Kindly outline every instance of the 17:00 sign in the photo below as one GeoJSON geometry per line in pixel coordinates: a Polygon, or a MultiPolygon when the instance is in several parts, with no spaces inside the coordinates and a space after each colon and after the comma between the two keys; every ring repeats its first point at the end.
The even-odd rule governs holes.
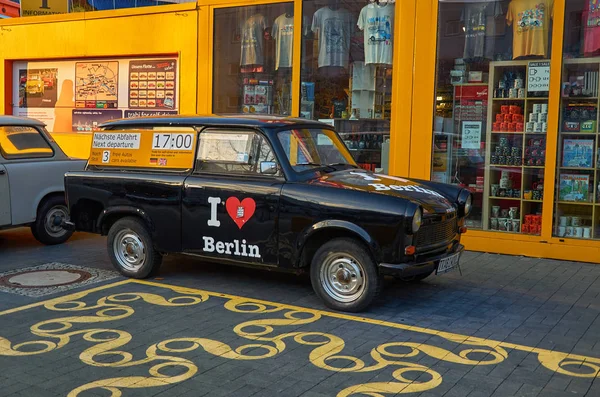
{"type": "Polygon", "coordinates": [[[153,138],[152,150],[176,150],[191,151],[193,142],[194,134],[178,133],[154,133],[153,138]]]}

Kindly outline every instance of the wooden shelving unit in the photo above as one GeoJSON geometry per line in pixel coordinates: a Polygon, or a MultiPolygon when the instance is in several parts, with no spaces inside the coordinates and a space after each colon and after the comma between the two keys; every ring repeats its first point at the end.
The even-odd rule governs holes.
{"type": "MultiPolygon", "coordinates": [[[[524,190],[534,190],[528,186],[534,178],[538,179],[538,174],[543,174],[544,165],[524,165],[523,160],[529,139],[536,138],[542,138],[546,141],[546,132],[534,133],[524,131],[493,131],[493,125],[502,105],[517,105],[523,107],[524,125],[526,125],[528,114],[532,112],[533,104],[548,103],[548,97],[527,96],[527,82],[525,78],[528,74],[529,64],[533,62],[540,62],[538,59],[534,61],[499,61],[490,63],[489,78],[489,89],[490,97],[494,96],[495,88],[506,71],[518,72],[524,77],[524,88],[525,96],[521,98],[492,98],[488,101],[487,120],[487,132],[485,161],[486,165],[483,205],[483,230],[492,230],[490,225],[491,211],[492,206],[504,204],[503,208],[518,207],[520,224],[523,224],[525,215],[541,213],[542,205],[542,200],[524,199],[524,190]],[[520,140],[521,154],[521,165],[492,164],[491,159],[501,137],[506,137],[511,140],[520,140]],[[503,170],[519,175],[516,179],[519,183],[512,188],[520,190],[520,197],[491,197],[491,185],[499,183],[500,176],[503,170]]],[[[522,233],[518,230],[504,233],[522,233]]]]}
{"type": "MultiPolygon", "coordinates": [[[[599,131],[598,126],[599,119],[597,114],[594,120],[595,122],[594,131],[563,131],[565,108],[570,104],[586,104],[595,105],[597,110],[600,106],[598,91],[600,82],[596,81],[594,85],[588,86],[593,90],[593,95],[571,96],[564,96],[565,92],[561,93],[559,133],[557,163],[555,207],[553,235],[558,237],[559,216],[578,216],[582,218],[584,225],[592,228],[592,238],[600,239],[600,210],[595,209],[600,203],[598,197],[598,181],[600,177],[600,172],[598,160],[599,131]],[[563,167],[563,143],[565,139],[586,139],[593,140],[592,167],[563,167]],[[587,202],[575,201],[559,201],[560,175],[569,173],[586,175],[590,176],[589,196],[587,202]]],[[[586,58],[564,59],[562,70],[562,80],[566,83],[572,75],[588,72],[600,72],[600,57],[586,58]]]]}

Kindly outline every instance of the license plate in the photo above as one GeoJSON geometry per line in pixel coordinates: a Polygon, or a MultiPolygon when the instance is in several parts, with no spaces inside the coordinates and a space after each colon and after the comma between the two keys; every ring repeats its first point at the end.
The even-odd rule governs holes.
{"type": "Polygon", "coordinates": [[[460,253],[457,253],[453,255],[452,256],[441,259],[438,265],[437,269],[436,274],[442,274],[450,271],[457,267],[458,263],[459,263],[460,253]]]}

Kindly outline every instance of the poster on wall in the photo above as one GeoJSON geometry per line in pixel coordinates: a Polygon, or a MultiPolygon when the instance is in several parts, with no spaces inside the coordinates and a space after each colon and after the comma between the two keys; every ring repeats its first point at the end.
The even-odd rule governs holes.
{"type": "Polygon", "coordinates": [[[108,61],[106,62],[77,62],[75,68],[75,77],[76,81],[75,86],[75,107],[80,108],[97,108],[101,109],[114,108],[118,108],[118,87],[119,63],[116,61],[108,61]]]}
{"type": "Polygon", "coordinates": [[[84,110],[74,109],[72,115],[73,126],[72,131],[77,132],[92,132],[100,130],[99,125],[110,120],[122,118],[123,113],[121,110],[111,109],[88,109],[84,110]]]}
{"type": "Polygon", "coordinates": [[[19,107],[54,107],[57,100],[57,85],[58,68],[49,68],[47,69],[20,69],[18,73],[19,77],[19,107]]]}
{"type": "MultiPolygon", "coordinates": [[[[178,97],[179,78],[177,57],[145,58],[100,59],[80,59],[51,61],[13,62],[13,115],[34,118],[46,123],[48,131],[60,133],[90,133],[98,129],[100,124],[112,119],[174,114],[178,113],[178,97]],[[145,81],[145,102],[133,102],[131,84],[136,76],[138,82],[145,81]]],[[[138,98],[141,91],[138,86],[137,94],[138,98]]]]}
{"type": "Polygon", "coordinates": [[[133,61],[129,62],[129,108],[154,109],[174,109],[175,103],[176,71],[176,63],[174,60],[167,59],[163,60],[133,61]]]}

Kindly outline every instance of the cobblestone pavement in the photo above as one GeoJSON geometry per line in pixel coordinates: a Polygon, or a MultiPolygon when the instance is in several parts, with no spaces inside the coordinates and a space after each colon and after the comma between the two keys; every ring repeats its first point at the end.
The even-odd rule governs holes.
{"type": "MultiPolygon", "coordinates": [[[[118,277],[36,298],[0,291],[0,396],[169,396],[387,396],[403,394],[425,396],[600,396],[600,381],[595,380],[600,370],[600,265],[466,252],[462,261],[462,271],[431,277],[417,285],[387,280],[384,295],[370,310],[357,316],[327,311],[313,293],[307,277],[200,263],[183,256],[168,256],[158,278],[140,281],[118,277]]],[[[111,271],[103,237],[78,234],[65,245],[48,247],[37,244],[27,229],[0,232],[0,279],[3,273],[54,262],[111,271]]]]}

